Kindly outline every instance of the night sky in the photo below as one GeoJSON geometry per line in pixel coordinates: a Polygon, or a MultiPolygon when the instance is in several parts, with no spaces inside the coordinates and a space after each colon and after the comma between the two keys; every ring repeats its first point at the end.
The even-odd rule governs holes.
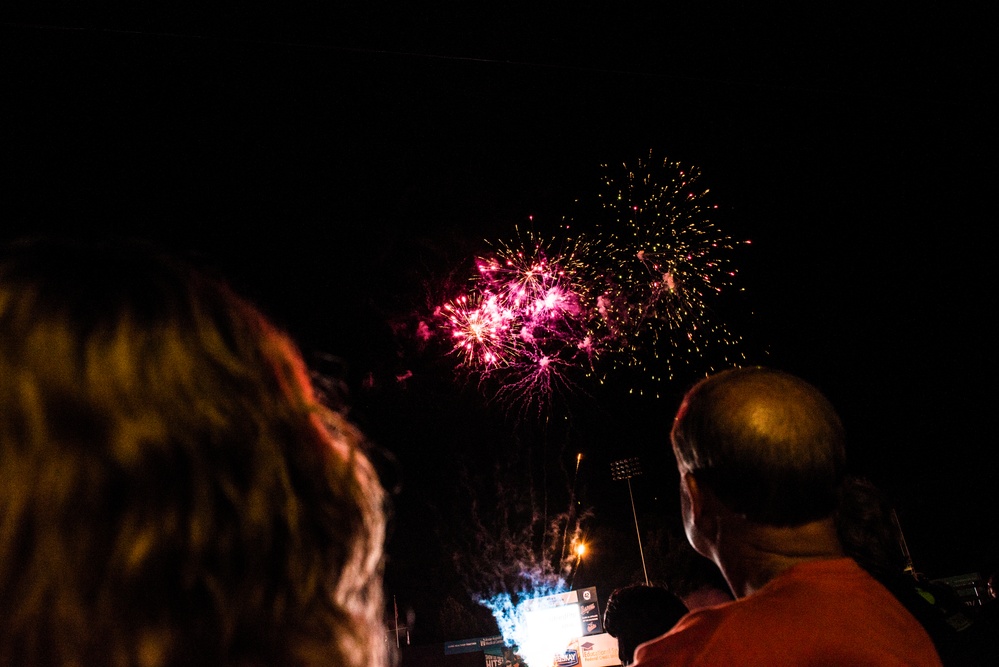
{"type": "MultiPolygon", "coordinates": [[[[446,604],[472,610],[469,581],[484,586],[476,519],[494,528],[509,497],[514,524],[533,508],[547,518],[568,508],[570,493],[592,515],[582,523],[595,551],[576,573],[576,585],[599,587],[602,596],[641,573],[626,487],[609,479],[609,461],[639,455],[645,473],[634,481],[636,509],[654,547],[675,529],[676,475],[666,441],[672,414],[698,370],[659,386],[660,400],[631,394],[641,377],[586,383],[542,415],[517,417],[454,376],[454,361],[440,340],[422,346],[413,334],[415,323],[472,272],[472,259],[527,225],[550,237],[575,204],[595,197],[604,164],[631,163],[649,153],[700,166],[718,211],[714,219],[732,238],[753,240],[734,255],[739,291],[722,312],[745,341],[747,360],[788,370],[818,385],[840,410],[848,430],[852,467],[894,496],[917,569],[935,577],[999,568],[995,416],[995,134],[994,11],[985,3],[958,3],[943,15],[918,13],[908,2],[885,8],[803,7],[790,14],[746,8],[734,13],[697,4],[661,9],[524,10],[453,3],[394,11],[375,3],[349,10],[305,5],[257,12],[230,4],[221,9],[106,10],[103,15],[68,9],[0,9],[0,228],[4,239],[44,233],[148,238],[223,274],[294,336],[312,362],[344,383],[353,415],[381,450],[380,464],[397,491],[387,573],[388,594],[415,614],[414,639],[437,642],[477,630],[476,620],[457,628],[438,612],[446,604]]],[[[658,556],[649,575],[667,576],[658,556]]]]}

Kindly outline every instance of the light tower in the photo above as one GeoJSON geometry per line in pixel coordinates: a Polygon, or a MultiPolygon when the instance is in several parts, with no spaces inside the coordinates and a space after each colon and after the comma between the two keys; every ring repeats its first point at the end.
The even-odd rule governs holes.
{"type": "Polygon", "coordinates": [[[623,480],[627,482],[640,553],[644,576],[646,585],[650,585],[646,567],[637,517],[630,479],[642,474],[638,458],[633,457],[617,461],[610,463],[612,479],[616,481],[623,480]]]}

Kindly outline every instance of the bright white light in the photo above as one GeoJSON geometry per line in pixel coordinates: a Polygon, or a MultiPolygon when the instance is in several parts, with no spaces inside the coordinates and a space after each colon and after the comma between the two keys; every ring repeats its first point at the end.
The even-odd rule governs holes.
{"type": "Polygon", "coordinates": [[[573,640],[577,639],[583,635],[583,630],[578,603],[527,610],[525,614],[525,626],[527,630],[522,638],[518,653],[524,658],[529,667],[548,667],[554,663],[556,656],[562,654],[573,640]]]}

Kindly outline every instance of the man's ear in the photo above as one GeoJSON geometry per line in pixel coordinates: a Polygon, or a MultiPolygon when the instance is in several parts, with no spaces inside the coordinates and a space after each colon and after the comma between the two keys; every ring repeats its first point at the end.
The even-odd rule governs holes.
{"type": "Polygon", "coordinates": [[[693,472],[687,471],[683,476],[683,480],[689,500],[690,508],[690,520],[694,525],[701,538],[713,542],[717,540],[720,527],[720,518],[727,513],[724,507],[709,487],[704,486],[696,477],[693,472]]]}
{"type": "Polygon", "coordinates": [[[691,516],[695,522],[700,520],[705,508],[705,502],[704,491],[691,470],[683,473],[682,482],[685,488],[686,494],[689,500],[691,516]]]}

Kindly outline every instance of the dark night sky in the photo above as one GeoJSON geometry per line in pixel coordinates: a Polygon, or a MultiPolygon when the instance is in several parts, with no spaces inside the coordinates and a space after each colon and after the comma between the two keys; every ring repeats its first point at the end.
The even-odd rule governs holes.
{"type": "MultiPolygon", "coordinates": [[[[999,553],[995,524],[994,346],[995,136],[994,12],[985,2],[949,6],[947,16],[919,13],[907,3],[855,12],[838,4],[786,13],[746,9],[733,13],[696,4],[654,10],[591,9],[584,13],[447,3],[392,12],[379,2],[348,10],[308,4],[255,12],[232,4],[216,10],[7,9],[0,11],[0,194],[3,238],[46,232],[147,237],[216,266],[312,351],[339,356],[356,418],[397,462],[401,486],[388,575],[391,592],[417,611],[417,625],[433,614],[421,601],[458,586],[451,557],[467,520],[465,486],[496,464],[548,470],[551,503],[560,503],[575,454],[584,451],[577,492],[594,511],[590,532],[630,526],[623,488],[607,480],[607,462],[623,456],[642,455],[646,473],[635,485],[640,521],[675,511],[675,474],[666,447],[667,427],[687,382],[665,387],[662,401],[629,398],[613,385],[572,399],[547,424],[514,424],[479,395],[452,382],[449,362],[394,334],[390,325],[426,306],[426,290],[532,215],[543,230],[596,190],[601,164],[631,161],[649,152],[699,165],[720,211],[717,221],[733,236],[754,241],[737,257],[745,300],[732,325],[752,343],[751,360],[798,373],[824,390],[844,414],[856,467],[896,496],[917,567],[937,576],[994,566],[999,553]],[[415,375],[402,385],[392,378],[408,369],[415,375]]],[[[631,569],[630,543],[605,548],[606,560],[631,569]]]]}

